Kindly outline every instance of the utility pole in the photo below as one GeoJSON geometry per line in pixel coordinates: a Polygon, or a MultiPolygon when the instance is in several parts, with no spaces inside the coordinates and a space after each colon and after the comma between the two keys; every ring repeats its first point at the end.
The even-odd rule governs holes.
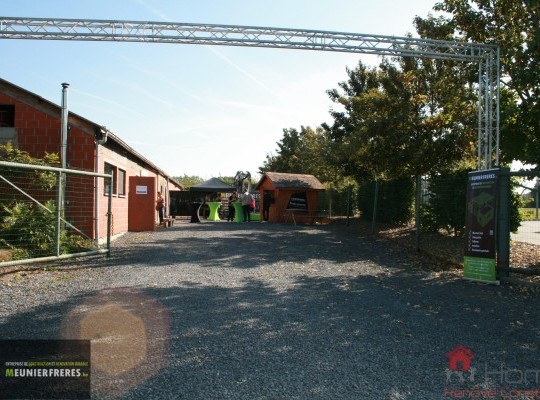
{"type": "MultiPolygon", "coordinates": [[[[65,219],[65,206],[66,202],[65,189],[66,185],[65,172],[59,170],[57,178],[56,210],[56,256],[60,256],[61,252],[61,235],[63,228],[61,221],[65,219]]],[[[62,83],[61,115],[61,141],[60,145],[61,163],[62,170],[67,168],[67,143],[68,121],[67,95],[68,83],[62,83]]]]}

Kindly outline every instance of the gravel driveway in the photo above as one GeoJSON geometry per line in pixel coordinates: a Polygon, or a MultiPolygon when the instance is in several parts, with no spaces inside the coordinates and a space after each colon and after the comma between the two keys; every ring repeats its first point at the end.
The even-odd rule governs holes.
{"type": "Polygon", "coordinates": [[[464,281],[454,274],[423,271],[405,250],[391,250],[383,243],[358,237],[342,225],[306,227],[260,223],[238,224],[224,222],[193,224],[177,222],[174,227],[150,233],[128,233],[113,243],[113,257],[73,261],[44,270],[3,276],[0,286],[0,327],[3,339],[92,338],[93,398],[158,399],[409,399],[477,398],[491,390],[501,399],[507,389],[524,396],[511,398],[540,398],[539,297],[536,293],[506,286],[488,286],[464,281]],[[471,371],[448,371],[446,354],[461,344],[474,352],[471,371]]]}

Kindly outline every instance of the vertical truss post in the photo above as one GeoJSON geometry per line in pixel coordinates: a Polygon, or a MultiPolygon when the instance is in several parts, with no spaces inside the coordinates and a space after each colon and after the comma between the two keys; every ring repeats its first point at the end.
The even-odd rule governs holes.
{"type": "Polygon", "coordinates": [[[496,83],[495,98],[495,133],[496,139],[495,158],[495,162],[498,167],[499,163],[499,159],[500,139],[500,47],[496,47],[496,78],[495,85],[496,83]]]}
{"type": "Polygon", "coordinates": [[[485,143],[484,147],[485,151],[484,158],[484,169],[490,169],[491,167],[492,142],[491,138],[492,124],[492,95],[491,91],[492,79],[492,65],[489,55],[485,60],[485,78],[484,88],[485,92],[484,97],[485,103],[484,116],[485,120],[484,127],[484,137],[485,143]]]}
{"type": "Polygon", "coordinates": [[[478,64],[478,119],[477,146],[478,154],[477,169],[482,171],[485,151],[484,150],[485,141],[484,138],[484,125],[485,121],[484,116],[484,82],[483,75],[484,77],[483,66],[484,66],[482,60],[478,64]]]}
{"type": "Polygon", "coordinates": [[[490,51],[479,61],[478,100],[478,170],[488,169],[499,165],[499,136],[500,124],[499,120],[500,106],[500,57],[499,50],[497,47],[496,51],[490,51]]]}
{"type": "Polygon", "coordinates": [[[497,75],[495,72],[496,67],[494,62],[495,58],[493,51],[490,51],[489,56],[489,72],[488,76],[489,82],[489,131],[488,129],[489,137],[489,160],[490,164],[488,168],[498,166],[497,157],[498,152],[495,123],[495,110],[497,87],[497,75]]]}

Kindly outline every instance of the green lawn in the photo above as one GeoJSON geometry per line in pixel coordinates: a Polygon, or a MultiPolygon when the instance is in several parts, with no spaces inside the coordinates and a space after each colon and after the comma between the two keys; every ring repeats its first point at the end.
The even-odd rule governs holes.
{"type": "MultiPolygon", "coordinates": [[[[527,221],[536,220],[536,218],[537,212],[535,208],[521,208],[519,209],[522,221],[527,221]]],[[[539,209],[539,213],[540,215],[540,211],[539,209]]]]}

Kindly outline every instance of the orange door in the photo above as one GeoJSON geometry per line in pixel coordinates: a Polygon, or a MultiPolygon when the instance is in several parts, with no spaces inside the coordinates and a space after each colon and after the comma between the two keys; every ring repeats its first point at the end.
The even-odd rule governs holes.
{"type": "Polygon", "coordinates": [[[155,177],[150,177],[130,176],[129,181],[128,221],[128,230],[137,232],[142,231],[151,231],[155,230],[157,211],[155,210],[156,192],[156,181],[155,177]]]}

